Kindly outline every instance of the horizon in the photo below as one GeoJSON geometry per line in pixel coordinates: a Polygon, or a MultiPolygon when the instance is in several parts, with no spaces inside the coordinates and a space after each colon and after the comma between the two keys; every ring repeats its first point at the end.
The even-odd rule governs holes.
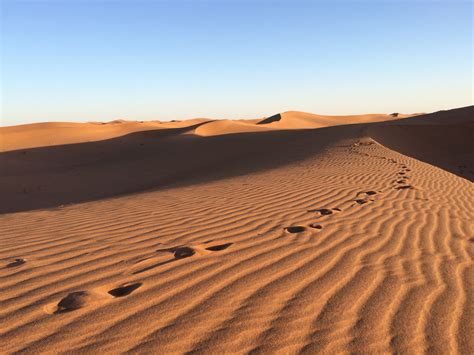
{"type": "Polygon", "coordinates": [[[270,118],[270,117],[287,113],[300,113],[312,115],[317,115],[325,117],[332,117],[336,118],[353,116],[358,117],[368,115],[385,115],[390,116],[394,114],[401,115],[421,116],[434,114],[441,112],[463,109],[474,106],[474,105],[468,105],[470,106],[456,107],[448,109],[444,109],[431,112],[370,112],[351,114],[322,114],[293,110],[287,110],[264,116],[239,118],[240,117],[232,118],[200,117],[189,117],[181,119],[177,119],[161,120],[157,119],[141,120],[131,120],[124,117],[119,117],[110,120],[96,121],[63,121],[59,120],[53,121],[42,121],[22,123],[11,125],[0,125],[0,128],[4,128],[24,125],[48,123],[83,123],[88,124],[105,123],[111,123],[118,122],[122,123],[153,122],[179,122],[195,120],[209,120],[209,122],[216,121],[252,121],[270,118]]]}
{"type": "Polygon", "coordinates": [[[40,122],[84,122],[123,119],[133,121],[182,120],[200,117],[226,119],[255,119],[287,111],[301,111],[324,115],[350,115],[374,113],[426,113],[473,105],[472,56],[472,3],[468,1],[364,2],[339,1],[335,2],[243,1],[73,1],[66,3],[55,1],[21,1],[1,0],[2,40],[0,127],[40,122]]]}

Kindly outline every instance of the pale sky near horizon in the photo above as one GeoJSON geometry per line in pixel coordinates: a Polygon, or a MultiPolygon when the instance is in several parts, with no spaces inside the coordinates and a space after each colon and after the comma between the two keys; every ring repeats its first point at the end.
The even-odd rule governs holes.
{"type": "Polygon", "coordinates": [[[295,110],[323,114],[387,113],[430,112],[473,104],[473,3],[469,1],[280,1],[261,0],[181,1],[95,1],[91,0],[43,1],[1,0],[1,126],[44,121],[105,121],[122,118],[132,120],[166,120],[199,117],[224,118],[257,118],[288,110],[295,110]]]}

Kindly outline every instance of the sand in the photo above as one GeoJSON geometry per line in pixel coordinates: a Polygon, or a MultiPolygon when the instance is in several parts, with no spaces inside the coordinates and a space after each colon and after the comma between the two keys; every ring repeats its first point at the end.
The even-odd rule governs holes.
{"type": "Polygon", "coordinates": [[[49,123],[0,128],[0,340],[2,353],[276,353],[345,354],[354,353],[401,353],[474,354],[474,266],[474,106],[424,115],[398,115],[323,116],[290,111],[254,121],[204,119],[176,122],[49,123]]]}

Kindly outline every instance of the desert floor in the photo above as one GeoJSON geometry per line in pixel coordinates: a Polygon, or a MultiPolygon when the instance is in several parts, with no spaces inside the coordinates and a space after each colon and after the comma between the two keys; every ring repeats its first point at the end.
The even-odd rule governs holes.
{"type": "Polygon", "coordinates": [[[197,120],[174,122],[49,123],[0,128],[0,353],[276,353],[391,353],[474,354],[474,330],[474,106],[424,115],[321,116],[291,111],[260,120],[197,120]]]}

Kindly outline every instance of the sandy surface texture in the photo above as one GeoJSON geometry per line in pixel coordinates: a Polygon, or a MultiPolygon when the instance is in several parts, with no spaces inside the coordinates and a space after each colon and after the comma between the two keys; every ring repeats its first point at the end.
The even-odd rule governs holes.
{"type": "Polygon", "coordinates": [[[474,184],[474,106],[422,115],[397,115],[322,116],[292,111],[252,121],[199,119],[179,122],[48,123],[0,128],[0,353],[237,353],[380,354],[389,353],[474,354],[474,184]]]}

